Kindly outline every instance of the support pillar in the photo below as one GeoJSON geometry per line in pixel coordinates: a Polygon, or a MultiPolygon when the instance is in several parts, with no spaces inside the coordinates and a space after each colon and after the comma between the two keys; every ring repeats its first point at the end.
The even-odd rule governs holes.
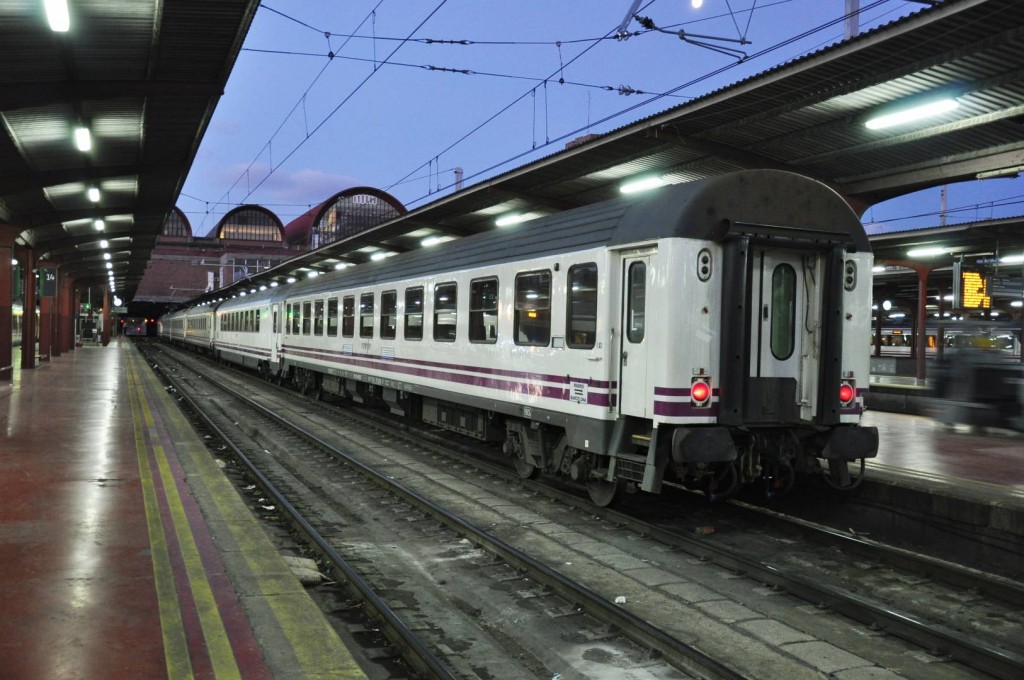
{"type": "Polygon", "coordinates": [[[14,239],[17,235],[15,228],[4,226],[0,228],[0,380],[8,381],[12,378],[13,370],[12,333],[13,329],[12,312],[13,277],[14,239]]]}
{"type": "Polygon", "coordinates": [[[104,347],[109,345],[111,334],[111,303],[109,287],[104,284],[102,288],[103,293],[102,310],[101,316],[102,322],[101,340],[104,347]]]}
{"type": "Polygon", "coordinates": [[[926,377],[926,364],[927,320],[926,316],[927,282],[930,268],[919,267],[917,271],[919,280],[917,314],[917,327],[918,331],[915,336],[917,353],[916,360],[916,376],[919,381],[924,381],[926,377]]]}
{"type": "Polygon", "coordinates": [[[36,300],[37,292],[34,251],[28,248],[23,248],[20,259],[23,275],[23,308],[21,354],[21,369],[34,369],[36,365],[36,349],[37,331],[36,300]]]}
{"type": "Polygon", "coordinates": [[[72,338],[72,348],[77,349],[81,334],[81,322],[80,311],[82,308],[82,297],[81,290],[76,287],[73,294],[72,301],[72,309],[73,309],[71,334],[72,338]]]}
{"type": "Polygon", "coordinates": [[[74,324],[75,318],[74,312],[77,308],[73,282],[66,273],[61,272],[59,279],[59,321],[58,342],[61,352],[69,352],[75,349],[75,328],[74,324]]]}
{"type": "Polygon", "coordinates": [[[43,362],[48,362],[54,352],[54,337],[56,329],[55,318],[57,296],[57,278],[58,270],[56,265],[50,262],[40,264],[38,268],[40,289],[39,294],[40,317],[39,322],[39,359],[43,362]]]}

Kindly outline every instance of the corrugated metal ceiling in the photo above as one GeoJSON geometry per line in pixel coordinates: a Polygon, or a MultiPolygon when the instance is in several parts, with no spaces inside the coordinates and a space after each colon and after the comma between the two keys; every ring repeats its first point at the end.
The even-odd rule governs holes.
{"type": "Polygon", "coordinates": [[[257,7],[259,0],[166,0],[162,2],[125,2],[121,0],[76,0],[70,4],[71,29],[63,34],[49,29],[41,1],[18,0],[0,14],[0,41],[4,54],[0,68],[0,222],[15,228],[18,243],[32,248],[37,259],[55,261],[82,286],[102,285],[108,279],[99,240],[108,240],[117,293],[130,300],[142,276],[163,221],[172,208],[257,7]],[[92,130],[92,150],[81,152],[73,143],[73,129],[81,124],[92,130]],[[91,202],[85,192],[91,186],[101,190],[101,201],[91,202]],[[104,232],[95,229],[95,219],[104,219],[104,232]]]}

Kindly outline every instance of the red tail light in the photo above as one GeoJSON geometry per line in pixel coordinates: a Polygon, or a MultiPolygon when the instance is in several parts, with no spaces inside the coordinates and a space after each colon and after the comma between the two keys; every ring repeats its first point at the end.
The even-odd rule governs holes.
{"type": "Polygon", "coordinates": [[[712,392],[708,378],[703,377],[692,378],[690,394],[692,405],[696,407],[707,407],[710,403],[712,392]]]}
{"type": "Polygon", "coordinates": [[[856,396],[855,384],[845,380],[841,385],[839,391],[839,396],[842,407],[848,407],[852,405],[856,396]]]}

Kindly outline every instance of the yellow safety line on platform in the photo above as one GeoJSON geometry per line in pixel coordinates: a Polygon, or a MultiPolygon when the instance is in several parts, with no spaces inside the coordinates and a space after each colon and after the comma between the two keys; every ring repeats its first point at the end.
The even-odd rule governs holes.
{"type": "MultiPolygon", "coordinates": [[[[162,479],[168,506],[183,559],[187,576],[213,669],[216,678],[225,680],[240,679],[241,675],[217,604],[212,592],[200,554],[197,546],[163,447],[154,443],[153,450],[162,479]]],[[[151,409],[147,400],[141,399],[146,424],[150,431],[152,443],[159,439],[151,409]]],[[[137,371],[134,362],[130,361],[131,370],[137,371]]],[[[139,356],[133,353],[133,359],[139,356]]]]}
{"type": "Polygon", "coordinates": [[[193,679],[190,656],[174,584],[169,554],[164,535],[154,483],[146,449],[140,405],[141,396],[138,376],[131,370],[129,363],[128,378],[137,453],[152,558],[155,586],[164,647],[166,668],[169,678],[193,679]]]}
{"type": "MultiPolygon", "coordinates": [[[[252,574],[258,575],[257,584],[262,598],[270,608],[300,667],[299,672],[307,677],[320,677],[328,673],[339,679],[366,679],[365,675],[347,648],[322,615],[312,615],[316,607],[302,587],[282,563],[279,556],[260,526],[254,521],[250,523],[230,522],[226,526],[252,574]],[[294,597],[288,593],[308,599],[308,606],[296,607],[294,597]]],[[[197,483],[206,486],[219,513],[225,517],[232,517],[242,501],[237,492],[207,452],[186,450],[198,472],[197,483]]],[[[193,429],[179,409],[171,409],[166,417],[175,426],[189,430],[193,429]]],[[[147,379],[157,380],[150,372],[147,379]]]]}

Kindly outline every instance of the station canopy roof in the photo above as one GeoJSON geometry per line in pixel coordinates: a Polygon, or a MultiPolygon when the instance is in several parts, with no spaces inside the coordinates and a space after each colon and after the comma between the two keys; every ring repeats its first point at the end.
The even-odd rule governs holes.
{"type": "Polygon", "coordinates": [[[0,17],[0,210],[0,226],[14,232],[17,241],[34,249],[37,260],[56,262],[81,285],[102,285],[109,279],[103,253],[109,251],[117,294],[130,299],[138,285],[167,215],[171,212],[258,5],[258,0],[127,2],[123,0],[76,0],[70,3],[69,30],[51,31],[42,0],[8,3],[0,17]],[[76,128],[89,129],[90,150],[79,150],[76,137],[76,128]],[[89,200],[88,189],[99,189],[98,201],[89,200]]]}
{"type": "MultiPolygon", "coordinates": [[[[539,216],[615,197],[624,180],[653,174],[669,182],[685,182],[746,168],[777,168],[809,175],[830,184],[859,211],[888,198],[947,183],[1012,175],[1024,168],[1024,4],[1018,0],[947,0],[926,3],[914,14],[708,94],[457,191],[360,234],[337,241],[260,274],[261,280],[276,280],[419,247],[425,239],[451,239],[495,228],[495,220],[511,213],[539,216]],[[959,106],[938,116],[886,129],[867,129],[868,119],[939,97],[953,97],[959,106]]],[[[142,275],[164,218],[170,213],[258,4],[257,0],[205,2],[126,3],[115,0],[79,0],[72,4],[71,31],[59,34],[49,29],[39,3],[23,2],[0,18],[0,120],[0,225],[14,225],[42,259],[60,260],[74,278],[100,283],[106,278],[93,220],[104,218],[118,287],[129,300],[142,275]],[[82,153],[70,142],[79,123],[92,129],[93,150],[82,153]],[[90,203],[85,190],[94,186],[102,191],[99,203],[90,203]]]]}
{"type": "MultiPolygon", "coordinates": [[[[301,276],[371,259],[375,253],[400,252],[420,247],[425,239],[451,239],[495,228],[496,219],[511,214],[540,216],[615,197],[623,181],[654,175],[670,183],[686,182],[745,168],[776,168],[812,176],[834,187],[860,213],[874,203],[925,188],[953,182],[1011,176],[1024,168],[1024,3],[1014,0],[945,0],[909,16],[660,113],[581,142],[555,154],[472,185],[362,233],[299,256],[237,287],[301,276]],[[868,129],[867,120],[938,97],[952,97],[960,105],[936,117],[885,129],[868,129]]],[[[231,292],[222,290],[199,299],[204,302],[231,292]]]]}

